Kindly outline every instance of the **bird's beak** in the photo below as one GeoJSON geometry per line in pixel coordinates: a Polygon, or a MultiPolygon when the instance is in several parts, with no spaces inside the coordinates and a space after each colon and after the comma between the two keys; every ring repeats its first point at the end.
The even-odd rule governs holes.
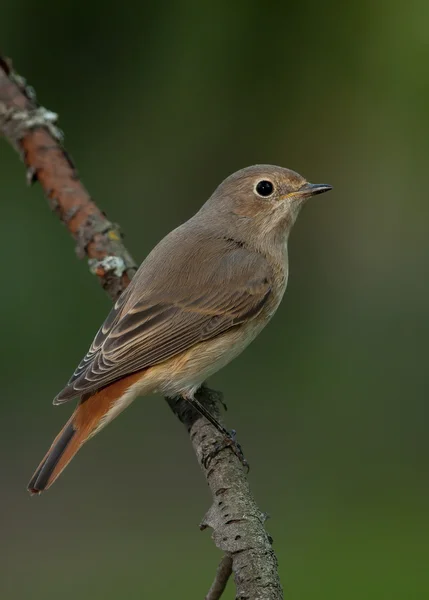
{"type": "Polygon", "coordinates": [[[326,184],[313,184],[307,182],[297,191],[293,195],[298,198],[303,199],[311,197],[315,195],[324,193],[331,190],[333,186],[326,184]]]}

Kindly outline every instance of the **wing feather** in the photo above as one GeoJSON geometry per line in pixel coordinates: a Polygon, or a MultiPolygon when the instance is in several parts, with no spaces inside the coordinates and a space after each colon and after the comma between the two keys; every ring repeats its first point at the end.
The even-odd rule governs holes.
{"type": "Polygon", "coordinates": [[[183,252],[174,258],[174,263],[170,268],[168,286],[162,285],[164,277],[149,277],[154,270],[148,259],[143,263],[131,284],[117,302],[96,335],[86,355],[79,364],[67,385],[53,402],[60,403],[82,394],[95,391],[124,376],[160,363],[188,349],[198,343],[215,337],[234,327],[254,318],[262,309],[271,293],[271,271],[266,260],[259,254],[235,247],[231,248],[217,248],[206,264],[205,276],[191,286],[186,275],[189,268],[189,253],[183,252]]]}

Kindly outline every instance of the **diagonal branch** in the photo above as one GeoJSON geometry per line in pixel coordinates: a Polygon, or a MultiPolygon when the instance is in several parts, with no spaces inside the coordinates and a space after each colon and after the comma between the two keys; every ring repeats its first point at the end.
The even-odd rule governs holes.
{"type": "Polygon", "coordinates": [[[205,600],[218,600],[222,595],[225,589],[229,579],[232,572],[232,559],[230,555],[225,555],[222,559],[218,567],[215,578],[206,596],[205,600]]]}
{"type": "MultiPolygon", "coordinates": [[[[88,257],[89,267],[114,301],[126,287],[136,271],[136,264],[125,247],[118,227],[109,221],[93,201],[81,182],[74,166],[62,144],[62,134],[56,125],[57,115],[38,105],[32,88],[13,71],[10,60],[0,57],[0,132],[20,154],[26,166],[28,184],[39,181],[52,207],[76,241],[76,250],[79,257],[88,257]]],[[[187,428],[196,455],[212,493],[213,503],[200,525],[201,529],[212,528],[214,543],[225,553],[207,598],[220,598],[233,568],[237,600],[281,600],[283,596],[277,570],[277,560],[272,548],[271,540],[264,528],[265,515],[259,510],[251,494],[246,476],[237,457],[228,448],[222,451],[206,466],[204,459],[221,440],[219,433],[183,399],[166,399],[172,410],[187,428]]],[[[204,387],[198,393],[198,399],[219,419],[220,394],[204,387]]]]}
{"type": "Polygon", "coordinates": [[[97,275],[103,287],[113,299],[117,298],[125,288],[136,271],[136,264],[123,244],[118,227],[110,222],[92,200],[88,192],[81,182],[71,159],[61,144],[62,134],[55,124],[58,115],[36,104],[34,91],[25,81],[12,70],[10,61],[0,57],[0,131],[19,152],[27,168],[27,180],[29,184],[39,181],[50,203],[51,209],[55,211],[76,241],[76,251],[79,257],[88,256],[91,271],[97,275]]]}

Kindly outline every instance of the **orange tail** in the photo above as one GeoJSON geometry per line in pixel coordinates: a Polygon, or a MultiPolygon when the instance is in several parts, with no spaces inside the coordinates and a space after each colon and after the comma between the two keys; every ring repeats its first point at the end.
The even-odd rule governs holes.
{"type": "Polygon", "coordinates": [[[79,435],[79,431],[74,426],[74,414],[55,439],[47,453],[38,467],[28,485],[28,491],[32,494],[36,494],[40,493],[49,487],[57,478],[86,440],[82,440],[82,435],[79,435]]]}
{"type": "Polygon", "coordinates": [[[38,467],[28,485],[28,489],[31,494],[38,494],[47,489],[52,485],[85,442],[102,428],[106,424],[120,413],[134,398],[133,394],[126,394],[132,385],[142,377],[142,373],[140,372],[124,378],[106,387],[90,396],[84,396],[69,420],[55,439],[46,455],[38,467]]]}

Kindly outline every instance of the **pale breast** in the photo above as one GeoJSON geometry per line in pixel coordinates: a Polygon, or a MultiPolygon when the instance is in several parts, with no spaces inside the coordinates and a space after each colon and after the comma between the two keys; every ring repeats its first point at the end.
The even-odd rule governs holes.
{"type": "Polygon", "coordinates": [[[186,396],[193,395],[203,382],[238,356],[255,338],[266,325],[275,313],[283,297],[287,284],[288,273],[287,258],[286,254],[285,262],[273,260],[271,264],[273,277],[272,282],[272,291],[266,303],[259,314],[247,323],[236,327],[212,339],[199,343],[185,352],[156,367],[158,383],[156,388],[157,392],[170,397],[178,395],[186,396]]]}
{"type": "Polygon", "coordinates": [[[248,323],[237,327],[213,339],[198,344],[184,353],[168,361],[168,368],[162,370],[162,378],[156,390],[166,396],[187,395],[192,395],[207,379],[234,359],[252,342],[273,316],[280,303],[286,287],[286,282],[278,291],[272,301],[268,303],[257,317],[248,323]]]}
{"type": "Polygon", "coordinates": [[[258,334],[268,321],[264,320],[256,323],[251,323],[231,330],[211,340],[198,344],[184,353],[168,361],[168,368],[160,370],[160,364],[157,368],[158,372],[162,379],[159,383],[156,391],[170,397],[178,395],[184,396],[193,394],[205,380],[230,362],[244,350],[258,334]]]}

